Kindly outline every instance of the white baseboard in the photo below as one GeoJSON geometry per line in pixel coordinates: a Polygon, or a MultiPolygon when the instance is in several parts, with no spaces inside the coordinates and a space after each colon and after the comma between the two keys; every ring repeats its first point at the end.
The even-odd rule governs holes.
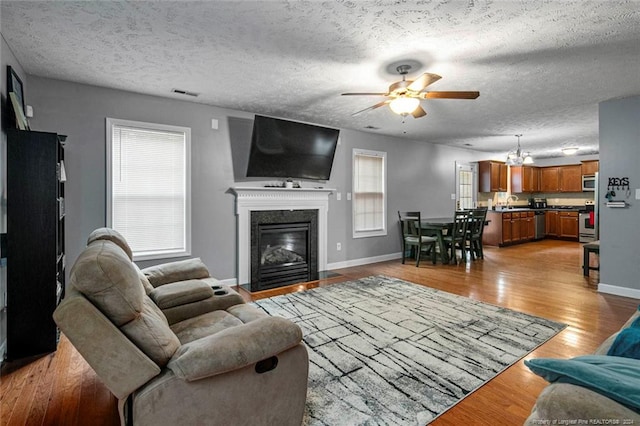
{"type": "Polygon", "coordinates": [[[236,286],[238,281],[237,278],[229,278],[227,279],[217,280],[219,281],[223,284],[229,286],[236,286]]]}
{"type": "Polygon", "coordinates": [[[403,253],[399,252],[390,254],[365,258],[351,260],[340,262],[329,263],[327,266],[327,270],[331,270],[363,265],[381,262],[391,260],[400,259],[403,253]]]}
{"type": "Polygon", "coordinates": [[[640,289],[636,289],[632,288],[616,286],[611,285],[602,283],[598,283],[598,292],[627,297],[631,298],[640,299],[640,289]]]}

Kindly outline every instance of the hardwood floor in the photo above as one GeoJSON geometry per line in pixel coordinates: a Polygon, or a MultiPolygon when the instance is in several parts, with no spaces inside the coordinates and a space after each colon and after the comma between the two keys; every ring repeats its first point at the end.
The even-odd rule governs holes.
{"type": "MultiPolygon", "coordinates": [[[[537,242],[502,248],[485,247],[485,259],[461,265],[433,265],[425,260],[417,269],[412,261],[402,265],[399,260],[337,270],[338,276],[311,283],[252,294],[242,292],[246,299],[256,299],[326,285],[370,275],[383,274],[568,324],[566,329],[528,355],[525,359],[536,357],[570,357],[590,353],[607,337],[621,327],[638,306],[639,300],[597,293],[598,272],[593,270],[588,278],[582,275],[582,246],[577,243],[549,240],[537,242]]],[[[0,425],[118,425],[116,401],[92,370],[63,336],[56,352],[39,358],[4,364],[0,378],[0,425]]],[[[547,383],[533,374],[520,361],[468,397],[434,421],[431,425],[520,425],[528,415],[538,394],[547,383]]]]}

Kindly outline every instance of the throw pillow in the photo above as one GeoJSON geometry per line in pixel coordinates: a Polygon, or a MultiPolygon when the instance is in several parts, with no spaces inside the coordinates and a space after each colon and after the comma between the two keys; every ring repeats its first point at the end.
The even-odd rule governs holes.
{"type": "Polygon", "coordinates": [[[640,328],[634,327],[626,328],[620,331],[608,351],[606,355],[640,359],[640,328]]]}
{"type": "Polygon", "coordinates": [[[557,382],[574,384],[588,388],[635,410],[640,412],[640,362],[634,359],[612,356],[594,355],[582,356],[567,360],[546,358],[534,359],[525,361],[525,365],[533,372],[551,383],[557,382]]]}

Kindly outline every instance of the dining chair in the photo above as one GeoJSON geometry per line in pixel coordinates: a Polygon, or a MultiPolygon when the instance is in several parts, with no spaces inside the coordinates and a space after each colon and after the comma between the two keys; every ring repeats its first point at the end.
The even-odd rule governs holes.
{"type": "Polygon", "coordinates": [[[422,235],[422,231],[420,226],[421,218],[420,212],[402,212],[398,211],[399,222],[402,239],[402,264],[405,263],[406,250],[410,247],[416,249],[416,267],[419,267],[420,257],[423,252],[431,255],[432,264],[436,264],[436,244],[438,240],[436,237],[422,235]]]}
{"type": "Polygon", "coordinates": [[[477,258],[483,259],[483,248],[482,241],[484,228],[487,212],[487,208],[477,208],[469,211],[469,215],[467,229],[467,245],[470,252],[471,258],[473,261],[477,258]]]}
{"type": "Polygon", "coordinates": [[[456,211],[454,215],[453,225],[451,229],[451,232],[444,236],[443,237],[445,245],[450,252],[450,257],[456,265],[458,263],[456,251],[459,247],[461,251],[461,256],[462,260],[466,260],[467,229],[469,213],[468,211],[456,211]]]}

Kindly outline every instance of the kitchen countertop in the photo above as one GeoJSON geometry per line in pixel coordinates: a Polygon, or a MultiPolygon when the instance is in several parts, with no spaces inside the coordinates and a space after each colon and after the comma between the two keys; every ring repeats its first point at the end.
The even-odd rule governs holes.
{"type": "Polygon", "coordinates": [[[497,213],[510,212],[546,211],[569,211],[578,212],[586,209],[584,206],[548,206],[547,208],[541,209],[534,209],[526,207],[501,208],[494,210],[489,210],[497,213]]]}

